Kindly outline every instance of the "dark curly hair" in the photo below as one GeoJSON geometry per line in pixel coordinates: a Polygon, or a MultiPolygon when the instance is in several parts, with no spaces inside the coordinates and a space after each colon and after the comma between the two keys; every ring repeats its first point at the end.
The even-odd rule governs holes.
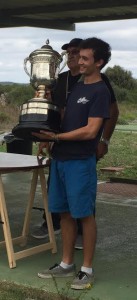
{"type": "Polygon", "coordinates": [[[102,40],[98,38],[94,37],[92,38],[88,38],[84,40],[80,43],[79,49],[92,49],[94,53],[94,58],[95,62],[99,61],[101,59],[105,62],[101,65],[101,69],[107,64],[111,57],[111,48],[109,44],[102,40]]]}

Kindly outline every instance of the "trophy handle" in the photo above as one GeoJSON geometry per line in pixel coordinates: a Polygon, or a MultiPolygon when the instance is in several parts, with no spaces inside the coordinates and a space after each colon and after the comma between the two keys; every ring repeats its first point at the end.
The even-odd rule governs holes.
{"type": "Polygon", "coordinates": [[[29,57],[28,57],[24,59],[24,69],[26,73],[30,78],[31,76],[27,69],[27,62],[29,61],[29,57]]]}
{"type": "Polygon", "coordinates": [[[61,68],[60,67],[60,63],[58,66],[55,73],[55,79],[57,79],[60,72],[64,69],[67,64],[68,57],[67,54],[66,50],[64,51],[60,54],[60,55],[63,61],[63,56],[65,56],[64,62],[61,68]]]}

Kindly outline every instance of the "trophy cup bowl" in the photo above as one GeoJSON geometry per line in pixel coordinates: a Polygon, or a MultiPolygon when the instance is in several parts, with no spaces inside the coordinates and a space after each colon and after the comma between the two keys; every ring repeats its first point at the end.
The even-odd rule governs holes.
{"type": "Polygon", "coordinates": [[[41,49],[36,50],[31,53],[24,61],[24,67],[25,71],[30,78],[30,82],[35,90],[37,95],[33,98],[29,100],[20,107],[20,111],[19,122],[12,130],[13,135],[19,138],[26,139],[34,141],[39,141],[39,139],[33,136],[31,132],[40,132],[40,130],[51,131],[57,133],[60,131],[61,116],[59,107],[56,105],[50,100],[46,99],[45,94],[46,96],[46,90],[50,89],[51,85],[52,87],[56,81],[59,72],[63,69],[66,64],[66,61],[60,71],[60,64],[63,60],[62,56],[66,53],[60,54],[52,48],[49,44],[49,40],[47,40],[46,45],[42,46],[41,49]],[[27,64],[28,60],[31,66],[31,73],[27,69],[27,64]]]}

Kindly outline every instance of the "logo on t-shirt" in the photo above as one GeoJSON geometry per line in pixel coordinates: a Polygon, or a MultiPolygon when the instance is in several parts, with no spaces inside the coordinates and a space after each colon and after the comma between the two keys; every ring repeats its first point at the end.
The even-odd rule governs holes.
{"type": "Polygon", "coordinates": [[[88,98],[87,100],[86,97],[84,97],[79,99],[78,98],[77,103],[87,104],[85,103],[89,102],[88,98]]]}

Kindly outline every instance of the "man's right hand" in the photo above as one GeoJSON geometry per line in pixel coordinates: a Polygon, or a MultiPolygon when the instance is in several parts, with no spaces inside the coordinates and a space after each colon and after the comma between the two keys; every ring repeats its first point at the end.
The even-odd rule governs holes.
{"type": "Polygon", "coordinates": [[[39,148],[37,154],[37,156],[41,156],[39,155],[43,156],[47,156],[47,152],[49,151],[49,142],[40,142],[39,144],[39,148]],[[45,148],[45,152],[44,150],[45,148]]]}
{"type": "MultiPolygon", "coordinates": [[[[45,90],[44,99],[48,100],[48,101],[52,102],[51,91],[50,89],[46,88],[45,90]]],[[[36,91],[35,94],[35,98],[39,98],[40,96],[40,91],[36,91]]]]}

